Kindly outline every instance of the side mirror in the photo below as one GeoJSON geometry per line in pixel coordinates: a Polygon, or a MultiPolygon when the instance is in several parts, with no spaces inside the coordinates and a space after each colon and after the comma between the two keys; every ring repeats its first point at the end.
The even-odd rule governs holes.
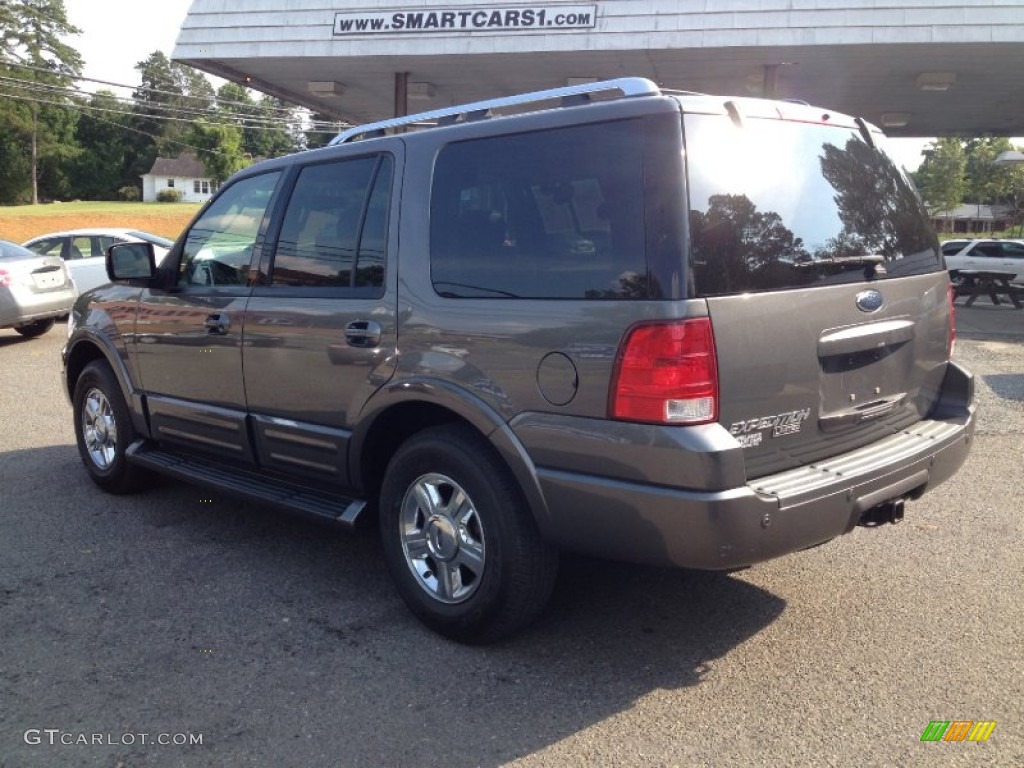
{"type": "Polygon", "coordinates": [[[152,244],[147,243],[124,243],[112,245],[108,248],[106,256],[106,268],[107,274],[111,281],[138,280],[146,281],[153,278],[156,273],[155,254],[152,244]]]}

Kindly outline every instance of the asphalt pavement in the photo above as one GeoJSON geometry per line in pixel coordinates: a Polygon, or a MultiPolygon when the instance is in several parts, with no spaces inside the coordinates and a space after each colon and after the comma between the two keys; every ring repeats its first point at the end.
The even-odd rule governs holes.
{"type": "Polygon", "coordinates": [[[32,342],[0,330],[0,767],[331,766],[418,768],[589,766],[1024,766],[1024,482],[1024,311],[980,301],[958,311],[957,359],[975,373],[981,412],[972,453],[959,475],[908,507],[902,524],[855,531],[823,546],[731,574],[658,570],[576,558],[565,559],[552,605],[536,626],[498,647],[468,648],[440,639],[410,617],[385,575],[374,535],[348,534],[170,481],[137,496],[107,496],[89,483],[75,450],[70,408],[59,386],[60,328],[32,342]],[[921,742],[922,733],[934,721],[996,721],[987,742],[921,742]]]}
{"type": "Polygon", "coordinates": [[[1024,340],[1024,310],[1018,310],[1003,297],[998,305],[993,304],[988,296],[981,296],[969,307],[965,307],[965,298],[958,298],[954,304],[958,334],[964,337],[978,340],[988,338],[993,339],[1024,340]]]}

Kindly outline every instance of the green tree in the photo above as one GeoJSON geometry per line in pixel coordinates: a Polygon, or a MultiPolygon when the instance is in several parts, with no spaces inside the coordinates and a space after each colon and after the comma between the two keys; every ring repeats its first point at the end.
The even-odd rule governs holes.
{"type": "Polygon", "coordinates": [[[966,156],[963,143],[959,138],[944,138],[937,139],[922,151],[925,159],[913,177],[931,215],[943,213],[951,214],[953,210],[963,202],[966,189],[965,175],[966,169],[966,156]]]}
{"type": "Polygon", "coordinates": [[[1010,139],[1003,137],[997,138],[980,138],[967,140],[965,148],[966,161],[965,178],[965,202],[980,204],[993,204],[1007,198],[1013,182],[1013,167],[994,164],[995,158],[1002,152],[1013,149],[1010,139]]]}
{"type": "Polygon", "coordinates": [[[259,102],[254,99],[250,90],[234,83],[225,83],[217,92],[217,102],[220,120],[237,125],[243,130],[242,151],[250,160],[275,157],[295,151],[295,142],[289,132],[289,124],[293,117],[285,103],[264,94],[259,102]]]}
{"type": "Polygon", "coordinates": [[[990,137],[969,140],[965,149],[967,164],[965,175],[966,190],[965,195],[966,202],[978,205],[1007,205],[1012,209],[1014,222],[1020,220],[1021,206],[1024,201],[1024,166],[995,164],[995,160],[1002,152],[1016,149],[1007,137],[990,137]]]}
{"type": "Polygon", "coordinates": [[[205,120],[200,120],[193,125],[188,137],[190,144],[200,150],[199,157],[208,173],[219,185],[234,173],[249,165],[242,148],[243,135],[240,127],[221,124],[212,124],[205,120]]]}
{"type": "Polygon", "coordinates": [[[80,73],[82,62],[78,51],[63,41],[81,32],[68,22],[63,0],[4,0],[0,5],[0,34],[4,42],[0,59],[0,73],[3,77],[3,104],[0,108],[0,144],[5,150],[0,176],[6,185],[0,192],[0,200],[38,203],[41,185],[45,195],[56,196],[68,191],[68,182],[63,170],[64,163],[75,153],[74,130],[77,115],[66,92],[80,73]]]}
{"type": "Polygon", "coordinates": [[[176,157],[186,148],[194,121],[209,117],[214,108],[215,93],[209,81],[201,72],[171,61],[161,51],[155,51],[134,68],[141,73],[141,85],[134,91],[135,113],[133,126],[135,130],[134,149],[135,158],[131,170],[131,176],[136,177],[148,172],[157,156],[176,157]]]}
{"type": "Polygon", "coordinates": [[[76,197],[89,200],[110,200],[117,199],[119,189],[125,186],[137,186],[138,178],[130,176],[133,157],[131,149],[135,141],[135,135],[130,129],[131,115],[111,91],[101,90],[82,105],[82,113],[78,121],[76,136],[80,150],[70,163],[69,173],[76,197]]]}
{"type": "Polygon", "coordinates": [[[301,148],[298,144],[296,138],[299,131],[298,118],[294,109],[284,102],[270,95],[263,95],[257,107],[265,129],[255,131],[249,143],[254,158],[271,158],[294,152],[301,148]]]}

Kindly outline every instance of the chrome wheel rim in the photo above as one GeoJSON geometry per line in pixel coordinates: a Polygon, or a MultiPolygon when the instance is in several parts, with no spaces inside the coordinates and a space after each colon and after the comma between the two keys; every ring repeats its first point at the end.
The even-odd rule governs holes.
{"type": "Polygon", "coordinates": [[[109,469],[116,458],[117,428],[111,404],[103,392],[95,387],[88,391],[83,401],[82,418],[83,435],[86,449],[91,461],[101,470],[109,469]]]}
{"type": "Polygon", "coordinates": [[[418,585],[432,598],[446,604],[456,604],[469,599],[480,585],[486,563],[486,548],[482,523],[474,504],[465,490],[449,477],[434,472],[422,476],[412,483],[403,498],[399,521],[401,541],[406,562],[418,585]]]}

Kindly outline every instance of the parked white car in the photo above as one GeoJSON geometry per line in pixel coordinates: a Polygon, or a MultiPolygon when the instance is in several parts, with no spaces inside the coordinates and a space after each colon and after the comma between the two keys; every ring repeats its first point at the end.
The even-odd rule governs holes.
{"type": "Polygon", "coordinates": [[[941,247],[947,269],[954,284],[960,283],[959,272],[963,270],[972,270],[990,272],[1002,272],[1015,275],[1010,280],[1014,283],[1024,285],[1024,240],[998,239],[954,239],[942,243],[941,247]]]}
{"type": "Polygon", "coordinates": [[[33,238],[22,245],[37,254],[58,256],[64,259],[79,294],[109,282],[105,266],[105,254],[108,247],[113,244],[133,242],[148,242],[153,244],[156,258],[158,263],[173,245],[173,241],[155,234],[133,229],[119,228],[84,228],[51,233],[33,238]]]}

